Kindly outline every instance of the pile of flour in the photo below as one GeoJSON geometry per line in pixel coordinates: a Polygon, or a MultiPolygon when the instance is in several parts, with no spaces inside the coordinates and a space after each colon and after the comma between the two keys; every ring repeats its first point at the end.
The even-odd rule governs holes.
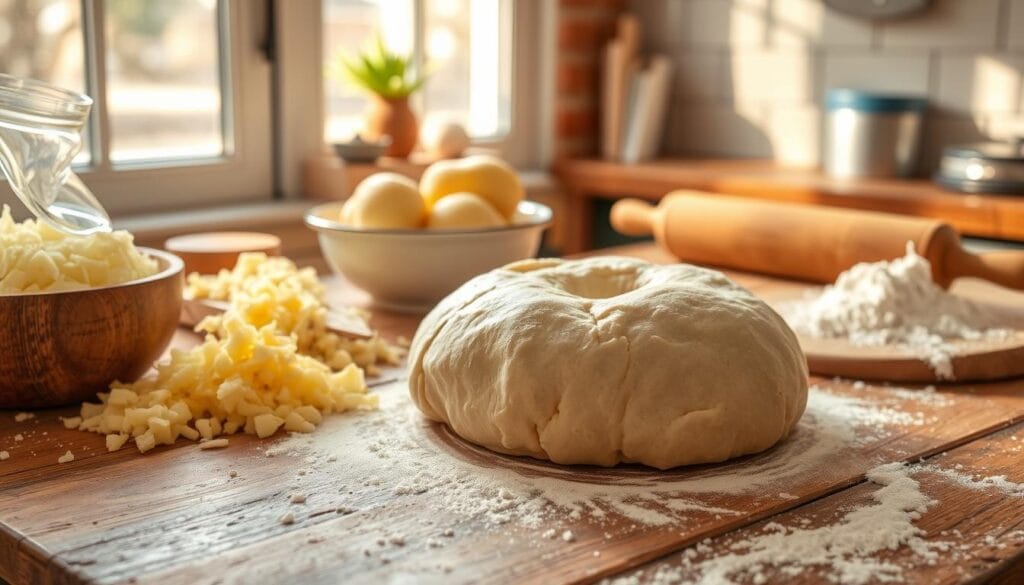
{"type": "Polygon", "coordinates": [[[913,242],[907,242],[906,256],[890,261],[858,264],[839,275],[835,283],[817,295],[800,302],[791,303],[781,308],[784,317],[794,330],[803,335],[819,338],[847,338],[853,345],[864,346],[899,345],[909,347],[936,372],[940,379],[954,379],[952,356],[956,354],[955,341],[1000,341],[1016,335],[1014,331],[998,328],[997,318],[975,303],[948,293],[933,282],[929,262],[915,252],[913,242]]]}

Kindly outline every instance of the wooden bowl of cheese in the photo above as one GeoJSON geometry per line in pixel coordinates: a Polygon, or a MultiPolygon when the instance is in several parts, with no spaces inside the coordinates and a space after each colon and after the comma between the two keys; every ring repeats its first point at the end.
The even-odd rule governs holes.
{"type": "MultiPolygon", "coordinates": [[[[37,408],[76,403],[95,398],[96,393],[106,391],[112,381],[132,382],[146,372],[166,349],[177,327],[182,302],[183,262],[175,255],[153,249],[133,248],[155,263],[155,273],[112,285],[54,291],[0,292],[0,408],[37,408]]],[[[81,265],[61,266],[60,270],[96,270],[97,266],[88,263],[85,258],[81,265]]],[[[32,269],[47,261],[31,257],[24,263],[32,269]]]]}

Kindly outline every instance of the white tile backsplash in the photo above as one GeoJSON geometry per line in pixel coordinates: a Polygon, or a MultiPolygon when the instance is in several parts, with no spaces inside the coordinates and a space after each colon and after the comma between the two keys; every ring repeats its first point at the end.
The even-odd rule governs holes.
{"type": "Polygon", "coordinates": [[[672,152],[698,156],[745,157],[763,158],[772,156],[772,146],[764,130],[767,120],[763,111],[756,108],[741,111],[726,105],[691,103],[678,103],[673,106],[669,113],[668,131],[665,140],[672,152]]]}
{"type": "Polygon", "coordinates": [[[767,45],[769,28],[769,0],[688,0],[684,14],[687,19],[687,37],[685,41],[690,44],[717,47],[762,47],[767,45]]]}
{"type": "Polygon", "coordinates": [[[916,48],[928,49],[941,48],[965,48],[992,49],[996,48],[997,25],[1000,13],[1000,0],[936,0],[924,13],[881,25],[881,41],[883,47],[916,48]]]}
{"type": "Polygon", "coordinates": [[[1024,120],[1024,0],[936,0],[926,12],[889,23],[875,23],[842,15],[827,8],[823,0],[632,0],[629,6],[639,14],[650,39],[647,46],[669,54],[677,64],[667,146],[669,153],[748,157],[772,157],[785,164],[804,165],[817,163],[823,98],[828,88],[850,87],[905,94],[928,95],[933,107],[927,119],[923,150],[927,170],[946,144],[1011,135],[1024,120]]]}
{"type": "Polygon", "coordinates": [[[731,57],[726,60],[725,86],[726,90],[726,98],[739,103],[761,103],[800,104],[808,102],[814,99],[816,92],[814,80],[814,56],[804,51],[785,50],[771,51],[742,49],[731,51],[731,57]]]}
{"type": "Polygon", "coordinates": [[[966,55],[956,54],[943,56],[939,61],[937,92],[932,96],[934,105],[945,110],[961,114],[973,112],[990,113],[1011,113],[1020,111],[1024,105],[1024,54],[1005,54],[984,53],[966,55]]]}
{"type": "Polygon", "coordinates": [[[673,56],[676,71],[673,75],[675,98],[679,100],[719,100],[724,98],[726,89],[724,76],[726,71],[725,55],[723,51],[715,50],[699,51],[695,50],[681,52],[673,56]]]}
{"type": "Polygon", "coordinates": [[[822,134],[823,111],[816,106],[806,106],[804,107],[785,107],[773,108],[769,114],[768,137],[771,143],[775,160],[787,166],[804,167],[816,166],[820,161],[820,142],[822,134]]]}
{"type": "Polygon", "coordinates": [[[840,53],[828,52],[824,57],[822,86],[823,90],[835,88],[849,88],[906,94],[927,95],[929,88],[929,54],[922,52],[914,54],[877,52],[863,53],[840,53]]]}
{"type": "Polygon", "coordinates": [[[1008,7],[1009,13],[1006,39],[1008,48],[1012,50],[1024,50],[1024,0],[1008,0],[1008,7]]]}
{"type": "Polygon", "coordinates": [[[869,21],[853,18],[827,9],[821,0],[774,0],[771,6],[770,42],[773,47],[870,47],[873,39],[873,25],[869,21]]]}

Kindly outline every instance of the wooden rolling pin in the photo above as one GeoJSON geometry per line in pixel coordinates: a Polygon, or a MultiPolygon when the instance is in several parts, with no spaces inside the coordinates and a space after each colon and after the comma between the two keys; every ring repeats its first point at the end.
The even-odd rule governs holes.
{"type": "Polygon", "coordinates": [[[958,233],[950,226],[939,221],[889,214],[764,201],[692,191],[676,191],[666,196],[657,207],[636,199],[620,199],[611,210],[611,225],[622,234],[637,236],[653,234],[660,245],[684,261],[752,271],[823,283],[832,283],[840,273],[857,263],[893,259],[904,255],[907,242],[912,241],[918,253],[930,261],[934,281],[946,288],[957,277],[978,277],[1010,288],[1024,289],[1024,251],[998,251],[976,254],[963,250],[958,233]]]}

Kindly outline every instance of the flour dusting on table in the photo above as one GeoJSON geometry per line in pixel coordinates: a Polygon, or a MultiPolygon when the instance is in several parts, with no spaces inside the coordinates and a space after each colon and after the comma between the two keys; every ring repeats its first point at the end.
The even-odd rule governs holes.
{"type": "Polygon", "coordinates": [[[806,336],[827,339],[844,338],[856,346],[877,346],[898,345],[910,348],[935,371],[939,379],[954,379],[952,358],[956,353],[955,343],[965,341],[1001,341],[1011,338],[1016,332],[998,327],[998,319],[980,305],[947,292],[933,282],[929,262],[915,252],[912,242],[908,242],[905,256],[889,261],[858,264],[839,275],[835,283],[826,287],[819,295],[783,306],[781,312],[795,331],[806,336]]]}
{"type": "MultiPolygon", "coordinates": [[[[267,456],[296,458],[307,465],[299,474],[329,474],[339,489],[328,493],[307,493],[315,508],[333,508],[339,514],[389,515],[396,507],[415,506],[428,526],[423,534],[403,534],[404,547],[436,549],[454,545],[450,535],[470,529],[484,542],[491,534],[524,539],[532,547],[553,548],[592,539],[594,530],[608,539],[636,530],[668,529],[681,532],[728,521],[742,512],[728,507],[741,494],[769,505],[792,506],[791,487],[812,477],[826,483],[844,477],[834,462],[849,455],[851,446],[869,444],[936,422],[953,404],[938,392],[872,386],[868,397],[841,394],[820,386],[811,386],[806,412],[792,436],[770,451],[724,464],[662,471],[635,466],[611,468],[560,466],[529,459],[497,455],[454,439],[442,426],[424,420],[399,384],[380,389],[380,409],[338,423],[328,419],[316,437],[296,433],[265,450],[267,456]]],[[[908,547],[925,563],[946,546],[927,538],[913,524],[922,511],[934,505],[911,476],[917,473],[938,473],[966,488],[1014,494],[1024,488],[1004,478],[975,478],[957,471],[924,464],[912,466],[882,466],[868,474],[879,487],[864,511],[857,508],[818,532],[806,525],[784,528],[775,522],[764,535],[730,549],[726,556],[711,557],[712,548],[702,543],[690,549],[693,567],[665,569],[661,583],[687,582],[704,573],[755,583],[768,558],[775,558],[782,574],[800,574],[815,558],[835,561],[843,572],[835,575],[848,583],[864,583],[858,575],[896,576],[900,569],[873,557],[875,550],[908,547]],[[798,561],[780,551],[794,543],[809,547],[798,561]],[[725,564],[696,565],[702,555],[709,564],[722,557],[725,564]],[[812,547],[843,541],[822,551],[812,547]]],[[[315,519],[302,506],[282,506],[278,513],[291,512],[296,524],[315,519]]],[[[383,554],[391,548],[371,547],[366,554],[383,554]]]]}
{"type": "Polygon", "coordinates": [[[739,513],[715,502],[725,495],[783,492],[802,476],[827,473],[827,463],[857,444],[883,438],[899,427],[917,427],[935,420],[912,408],[896,408],[897,404],[912,405],[913,396],[869,400],[835,394],[812,386],[806,413],[792,436],[770,451],[728,464],[661,472],[636,465],[611,469],[554,465],[525,458],[499,456],[451,437],[440,425],[425,421],[400,389],[389,388],[381,392],[380,412],[369,413],[338,426],[325,421],[328,437],[291,436],[265,451],[270,456],[305,456],[312,469],[332,469],[331,461],[342,461],[337,469],[348,485],[361,484],[368,490],[380,489],[383,477],[396,478],[387,488],[396,496],[421,498],[439,513],[492,526],[512,525],[527,529],[550,528],[567,518],[606,522],[615,514],[639,526],[683,525],[710,516],[725,517],[739,513]],[[352,445],[367,445],[365,451],[352,445]]]}
{"type": "Polygon", "coordinates": [[[727,548],[730,552],[716,556],[707,555],[712,549],[706,542],[687,549],[679,558],[680,564],[612,580],[613,585],[696,583],[704,585],[746,582],[767,583],[769,569],[776,569],[782,576],[795,577],[810,568],[819,568],[829,581],[846,585],[863,585],[870,582],[899,582],[904,580],[904,566],[878,558],[876,554],[907,547],[918,564],[934,565],[941,555],[958,555],[961,547],[960,542],[932,539],[914,523],[937,502],[924,493],[914,475],[933,473],[952,478],[963,487],[976,490],[994,488],[1006,494],[1020,497],[1024,496],[1024,485],[1007,481],[1005,477],[974,479],[934,465],[890,463],[873,468],[867,474],[867,480],[878,487],[871,495],[871,501],[850,510],[837,520],[819,527],[787,526],[774,521],[762,525],[761,534],[729,542],[727,548]]]}

